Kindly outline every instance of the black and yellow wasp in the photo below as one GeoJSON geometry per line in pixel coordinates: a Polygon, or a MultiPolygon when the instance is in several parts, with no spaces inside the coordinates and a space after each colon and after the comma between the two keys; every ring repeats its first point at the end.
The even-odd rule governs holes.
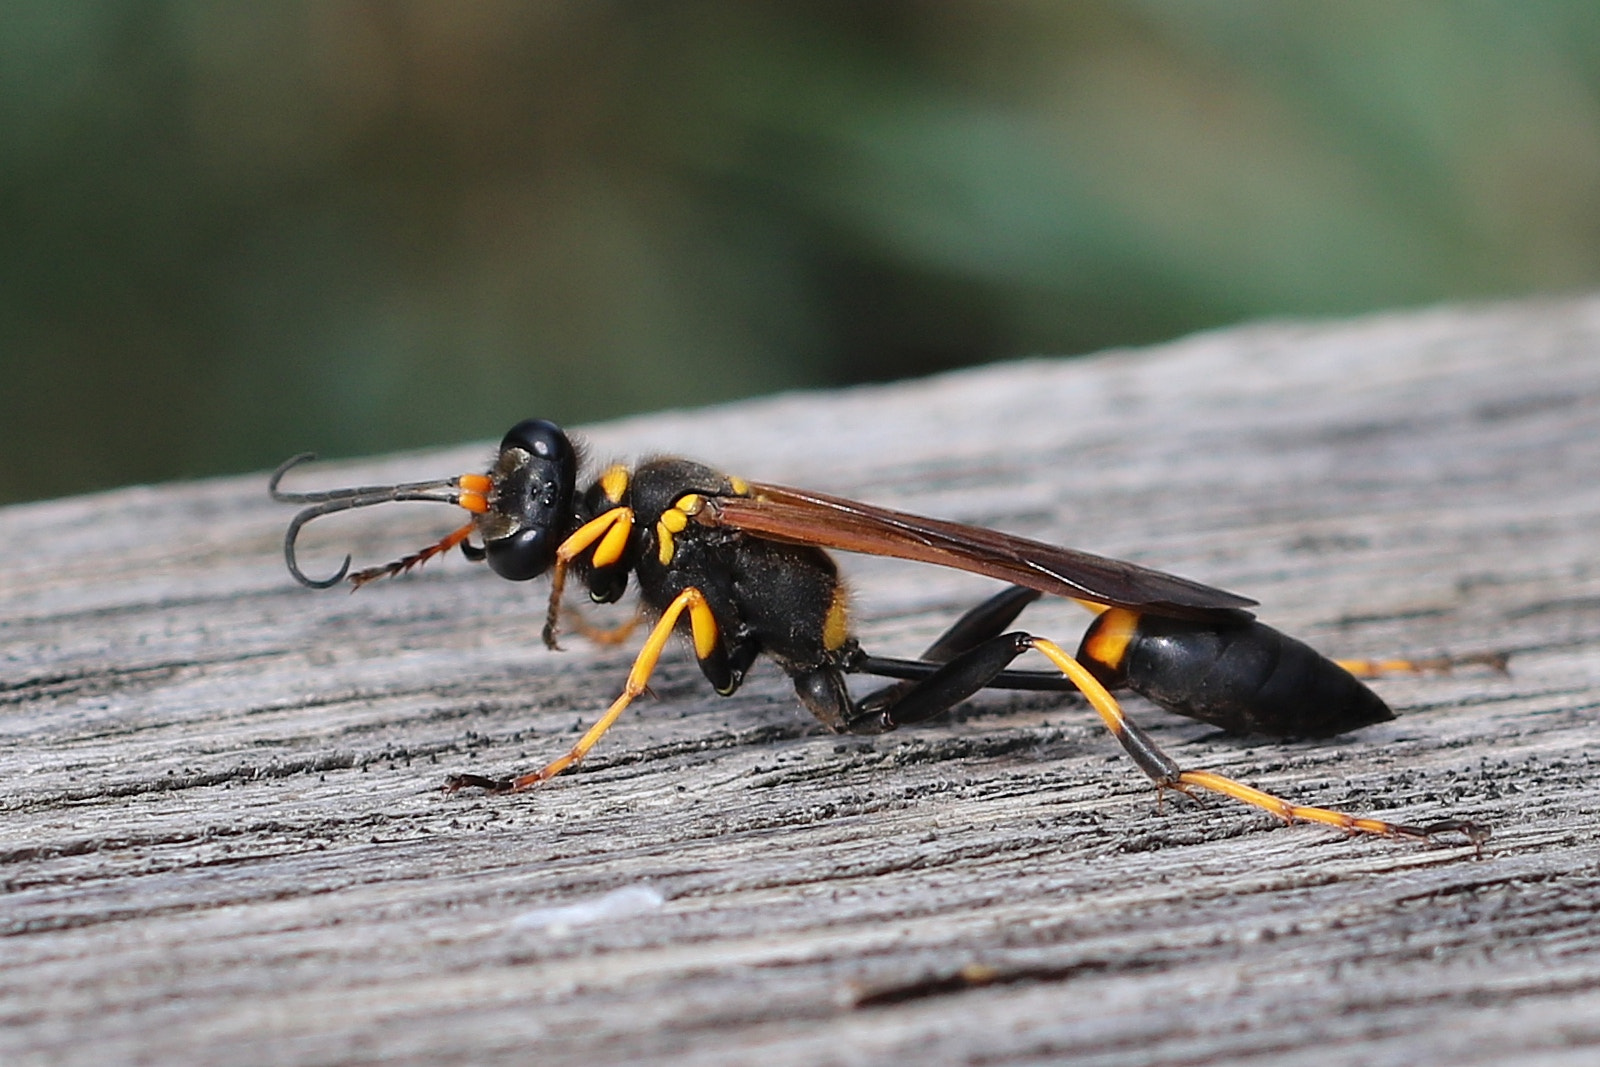
{"type": "Polygon", "coordinates": [[[766,654],[790,676],[801,703],[833,731],[874,734],[932,718],[986,687],[1080,690],[1128,754],[1161,790],[1211,790],[1266,810],[1287,821],[1315,821],[1352,831],[1423,839],[1458,831],[1476,846],[1489,836],[1486,827],[1456,818],[1413,827],[1288,802],[1208,770],[1184,769],[1127,716],[1109,690],[1127,688],[1170,710],[1239,733],[1323,737],[1389,719],[1393,713],[1355,674],[1380,669],[1376,664],[1338,664],[1253,618],[1250,599],[1141,566],[967,525],[924,518],[811,491],[747,482],[683,458],[656,458],[632,468],[613,466],[579,492],[579,452],[559,426],[532,418],[506,433],[490,471],[435,481],[298,493],[278,489],[284,474],[311,455],[297,455],[280,466],[269,484],[273,499],[307,506],[289,523],[284,544],[288,569],[304,585],[327,588],[347,577],[356,585],[402,572],[454,546],[511,581],[553,576],[543,640],[555,649],[567,576],[576,575],[596,602],[616,602],[633,579],[653,624],[618,698],[569,751],[537,771],[503,779],[461,774],[447,784],[507,793],[542,783],[583,758],[645,687],[673,632],[687,634],[703,674],[720,695],[734,694],[757,657],[766,654]],[[1012,584],[964,616],[916,661],[867,655],[852,635],[846,591],[827,548],[892,557],[966,570],[1012,584]],[[331,578],[312,580],[297,564],[296,541],[307,521],[330,513],[389,501],[450,503],[472,513],[472,520],[423,550],[387,565],[350,574],[350,557],[331,578]],[[1048,639],[1008,628],[1027,605],[1044,593],[1075,599],[1097,613],[1074,657],[1048,639]],[[857,672],[900,680],[859,700],[851,697],[845,677],[857,672]],[[1041,654],[1055,670],[1012,670],[1012,662],[1029,649],[1041,654]]]}

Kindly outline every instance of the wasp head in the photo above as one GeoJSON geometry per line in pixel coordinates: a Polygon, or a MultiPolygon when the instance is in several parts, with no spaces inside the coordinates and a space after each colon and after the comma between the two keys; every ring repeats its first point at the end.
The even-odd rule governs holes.
{"type": "Polygon", "coordinates": [[[401,573],[458,544],[470,558],[485,559],[498,575],[513,580],[529,580],[548,570],[572,520],[574,487],[579,460],[576,449],[560,427],[546,420],[530,419],[515,425],[504,437],[490,471],[431,481],[297,493],[281,491],[278,484],[290,469],[315,457],[311,453],[296,455],[278,467],[269,482],[269,492],[276,501],[309,505],[292,519],[284,537],[286,566],[299,583],[316,588],[332,587],[347,576],[356,587],[379,578],[401,573]],[[295,554],[299,533],[310,520],[336,512],[396,501],[440,502],[460,507],[474,514],[472,520],[424,549],[388,564],[350,573],[351,557],[329,578],[312,579],[301,570],[295,554]],[[475,549],[468,540],[476,533],[483,544],[475,549]]]}

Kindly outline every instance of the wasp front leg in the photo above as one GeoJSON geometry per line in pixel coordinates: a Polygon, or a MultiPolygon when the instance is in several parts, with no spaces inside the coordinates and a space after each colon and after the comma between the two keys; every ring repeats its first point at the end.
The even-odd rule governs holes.
{"type": "Polygon", "coordinates": [[[590,553],[588,563],[591,568],[614,568],[624,561],[634,535],[633,511],[626,507],[614,507],[582,525],[562,542],[556,551],[551,573],[552,579],[543,639],[547,647],[553,650],[558,648],[559,622],[567,572],[586,551],[590,553]]]}

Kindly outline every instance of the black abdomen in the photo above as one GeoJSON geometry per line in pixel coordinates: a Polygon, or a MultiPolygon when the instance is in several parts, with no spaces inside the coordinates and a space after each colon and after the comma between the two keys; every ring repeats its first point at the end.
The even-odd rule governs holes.
{"type": "Polygon", "coordinates": [[[1167,709],[1239,733],[1261,733],[1282,736],[1324,737],[1394,718],[1386,703],[1354,676],[1303,643],[1254,620],[1218,623],[1196,622],[1141,615],[1125,645],[1108,644],[1102,632],[1126,620],[1127,613],[1115,609],[1100,616],[1085,637],[1078,657],[1108,685],[1126,687],[1167,709]],[[1120,653],[1112,663],[1104,662],[1108,647],[1120,653]]]}

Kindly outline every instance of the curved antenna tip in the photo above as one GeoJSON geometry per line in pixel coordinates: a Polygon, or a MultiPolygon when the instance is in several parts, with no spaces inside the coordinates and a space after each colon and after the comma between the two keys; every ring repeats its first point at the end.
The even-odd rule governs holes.
{"type": "Polygon", "coordinates": [[[279,464],[272,474],[269,480],[269,495],[275,500],[281,502],[301,502],[302,494],[281,493],[278,487],[281,481],[287,472],[299,465],[316,459],[317,454],[313,452],[303,452],[292,456],[279,464]]]}
{"type": "Polygon", "coordinates": [[[339,584],[349,572],[352,562],[352,557],[347,555],[336,572],[331,576],[325,579],[312,579],[301,570],[291,554],[287,557],[288,567],[293,577],[301,584],[310,588],[319,589],[327,589],[339,584]]]}

